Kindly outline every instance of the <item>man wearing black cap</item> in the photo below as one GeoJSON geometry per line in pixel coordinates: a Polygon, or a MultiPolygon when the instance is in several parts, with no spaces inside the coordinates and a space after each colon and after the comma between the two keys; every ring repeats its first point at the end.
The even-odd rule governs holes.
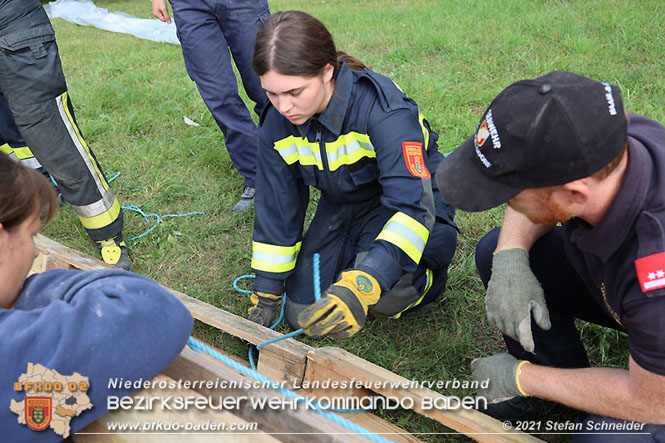
{"type": "Polygon", "coordinates": [[[591,413],[580,425],[579,431],[644,432],[647,438],[665,438],[665,277],[665,127],[644,117],[625,113],[619,87],[558,70],[536,79],[514,82],[492,101],[475,133],[443,161],[436,174],[441,193],[457,208],[467,211],[483,211],[507,202],[503,225],[487,234],[476,247],[476,264],[487,289],[486,308],[489,322],[502,330],[509,352],[472,361],[473,379],[490,380],[489,388],[478,392],[490,402],[486,412],[500,419],[517,419],[539,411],[547,404],[541,398],[591,413]],[[628,333],[630,350],[628,370],[591,367],[574,322],[575,317],[628,333]],[[642,422],[630,426],[615,419],[642,422]]]}

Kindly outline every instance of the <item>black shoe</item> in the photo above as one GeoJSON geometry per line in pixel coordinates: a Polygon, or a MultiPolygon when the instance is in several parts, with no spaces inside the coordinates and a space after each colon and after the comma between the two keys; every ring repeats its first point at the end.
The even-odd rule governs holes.
{"type": "Polygon", "coordinates": [[[235,205],[233,209],[233,213],[238,214],[246,211],[254,205],[255,187],[245,186],[239,200],[235,205]]]}
{"type": "Polygon", "coordinates": [[[478,410],[499,420],[505,421],[528,420],[533,420],[543,416],[551,414],[554,409],[558,407],[559,404],[534,397],[525,397],[519,396],[502,402],[492,404],[488,403],[486,408],[479,407],[478,410]]]}

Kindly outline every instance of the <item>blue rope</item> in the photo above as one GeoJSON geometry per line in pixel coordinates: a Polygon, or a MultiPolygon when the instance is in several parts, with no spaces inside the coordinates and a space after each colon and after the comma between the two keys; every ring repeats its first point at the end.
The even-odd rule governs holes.
{"type": "MultiPolygon", "coordinates": [[[[320,257],[318,253],[313,254],[313,268],[314,290],[315,302],[319,301],[321,297],[320,284],[320,276],[319,267],[320,257]]],[[[303,333],[305,329],[301,328],[288,334],[273,338],[256,345],[256,349],[259,350],[266,345],[297,336],[303,333]]],[[[235,279],[233,283],[234,288],[241,293],[252,294],[253,292],[248,290],[242,289],[238,286],[238,282],[244,279],[255,278],[255,275],[244,275],[235,279]]],[[[284,317],[284,309],[286,302],[286,292],[283,296],[280,314],[276,321],[269,329],[274,330],[284,317]]],[[[253,357],[254,346],[250,344],[248,353],[248,357],[251,368],[255,371],[257,370],[253,357]]],[[[365,411],[365,408],[353,408],[349,409],[330,409],[336,412],[356,412],[365,411]]]]}
{"type": "MultiPolygon", "coordinates": [[[[306,400],[305,398],[285,388],[280,387],[280,383],[274,381],[252,369],[246,367],[238,363],[190,337],[187,343],[190,348],[197,352],[203,352],[215,358],[235,370],[256,380],[269,386],[276,391],[288,398],[306,400]]],[[[317,402],[313,410],[321,415],[338,424],[366,438],[371,441],[381,443],[387,443],[390,441],[370,431],[324,408],[317,402]]]]}
{"type": "Polygon", "coordinates": [[[314,290],[315,302],[319,301],[321,297],[320,282],[320,275],[319,268],[320,256],[317,252],[313,256],[313,268],[314,290]]]}
{"type": "MultiPolygon", "coordinates": [[[[136,212],[143,216],[145,220],[149,222],[154,218],[154,225],[149,228],[148,230],[141,234],[130,238],[125,241],[129,242],[145,236],[154,230],[160,222],[164,219],[170,217],[183,217],[193,215],[203,215],[206,213],[198,211],[181,214],[168,214],[161,216],[157,214],[146,214],[137,206],[132,205],[128,206],[122,206],[122,209],[136,212]]],[[[120,174],[120,172],[116,172],[114,175],[109,178],[107,175],[107,182],[110,183],[117,178],[120,174]]]]}
{"type": "Polygon", "coordinates": [[[193,215],[204,215],[205,213],[200,211],[196,211],[183,214],[167,214],[161,216],[157,214],[145,214],[139,207],[131,205],[132,206],[122,206],[122,209],[126,210],[130,210],[138,213],[144,217],[145,221],[149,222],[154,218],[154,225],[149,228],[148,230],[141,234],[130,238],[126,241],[129,242],[145,236],[154,230],[158,225],[161,222],[166,218],[171,217],[183,217],[193,215]]]}

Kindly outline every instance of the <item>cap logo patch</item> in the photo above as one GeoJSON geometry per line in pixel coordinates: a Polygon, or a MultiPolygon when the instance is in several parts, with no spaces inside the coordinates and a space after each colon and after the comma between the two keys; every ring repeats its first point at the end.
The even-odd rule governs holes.
{"type": "Polygon", "coordinates": [[[493,121],[492,111],[489,109],[486,115],[486,120],[487,124],[492,140],[494,149],[501,149],[501,143],[499,135],[493,121]]]}
{"type": "Polygon", "coordinates": [[[665,252],[659,253],[640,258],[634,261],[637,275],[642,291],[647,292],[665,287],[665,252]]]}
{"type": "Polygon", "coordinates": [[[612,89],[609,83],[605,82],[603,82],[604,87],[605,91],[605,96],[608,103],[608,106],[610,115],[615,115],[617,114],[615,102],[612,93],[612,89]]]}
{"type": "Polygon", "coordinates": [[[410,141],[402,142],[403,154],[408,171],[414,176],[424,178],[432,178],[425,164],[422,149],[422,143],[410,141]]]}
{"type": "Polygon", "coordinates": [[[481,147],[485,142],[489,136],[490,134],[488,129],[486,120],[483,120],[476,134],[476,146],[481,147]]]}

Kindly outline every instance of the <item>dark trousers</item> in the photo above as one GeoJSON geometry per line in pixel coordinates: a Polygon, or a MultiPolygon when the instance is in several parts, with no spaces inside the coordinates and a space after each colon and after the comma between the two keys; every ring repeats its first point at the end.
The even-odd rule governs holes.
{"type": "Polygon", "coordinates": [[[250,99],[256,103],[255,111],[259,116],[267,102],[267,98],[252,67],[255,36],[259,27],[271,14],[266,0],[170,0],[186,68],[190,77],[196,84],[201,96],[224,135],[226,146],[234,166],[245,179],[245,185],[255,187],[256,159],[258,144],[258,130],[238,92],[237,82],[231,61],[231,54],[239,72],[245,90],[250,99]]]}
{"type": "MultiPolygon", "coordinates": [[[[524,351],[519,343],[504,334],[504,339],[510,353],[520,359],[525,359],[541,365],[571,368],[589,366],[588,358],[573,319],[578,318],[593,323],[620,330],[622,329],[614,320],[596,301],[566,259],[563,243],[563,228],[557,227],[550,233],[539,239],[530,251],[530,267],[543,288],[552,326],[549,331],[542,331],[532,319],[532,329],[535,346],[535,355],[524,351]]],[[[495,228],[482,238],[476,247],[476,265],[482,281],[486,288],[491,275],[492,256],[498,239],[499,228],[495,228]]]]}
{"type": "MultiPolygon", "coordinates": [[[[503,335],[508,351],[515,357],[546,366],[568,368],[588,367],[590,363],[574,322],[575,318],[618,330],[623,330],[596,300],[566,259],[563,242],[563,227],[557,227],[550,233],[540,238],[531,249],[529,258],[531,269],[543,288],[552,326],[549,331],[544,331],[532,320],[532,330],[535,346],[534,354],[526,352],[518,342],[507,336],[503,335]]],[[[665,442],[665,426],[644,424],[640,432],[646,432],[646,435],[628,435],[621,433],[611,435],[595,429],[604,422],[608,424],[621,421],[593,414],[580,420],[582,428],[581,433],[575,435],[574,441],[587,442],[665,442]]],[[[476,247],[476,266],[486,288],[491,275],[492,256],[498,240],[499,228],[495,228],[482,238],[476,247]]]]}
{"type": "MultiPolygon", "coordinates": [[[[313,268],[313,253],[320,253],[320,288],[322,293],[339,278],[342,271],[353,268],[358,256],[362,257],[394,212],[385,208],[376,202],[364,202],[360,204],[334,204],[321,197],[315,216],[304,237],[294,273],[286,281],[286,293],[290,301],[302,304],[310,304],[314,302],[313,268]]],[[[447,269],[455,251],[457,231],[448,224],[437,222],[433,227],[425,251],[436,250],[437,264],[429,263],[423,258],[409,277],[409,286],[414,294],[421,295],[428,288],[427,293],[420,304],[427,304],[443,293],[447,279],[447,269]]],[[[392,288],[399,286],[397,282],[392,288]]],[[[382,298],[387,294],[384,290],[382,298]]]]}
{"type": "Polygon", "coordinates": [[[76,122],[74,111],[69,98],[56,44],[54,31],[42,6],[38,0],[0,1],[0,90],[6,99],[16,124],[25,142],[36,158],[53,176],[65,201],[69,202],[93,240],[101,241],[119,235],[123,226],[122,211],[93,152],[85,141],[76,122]]]}

